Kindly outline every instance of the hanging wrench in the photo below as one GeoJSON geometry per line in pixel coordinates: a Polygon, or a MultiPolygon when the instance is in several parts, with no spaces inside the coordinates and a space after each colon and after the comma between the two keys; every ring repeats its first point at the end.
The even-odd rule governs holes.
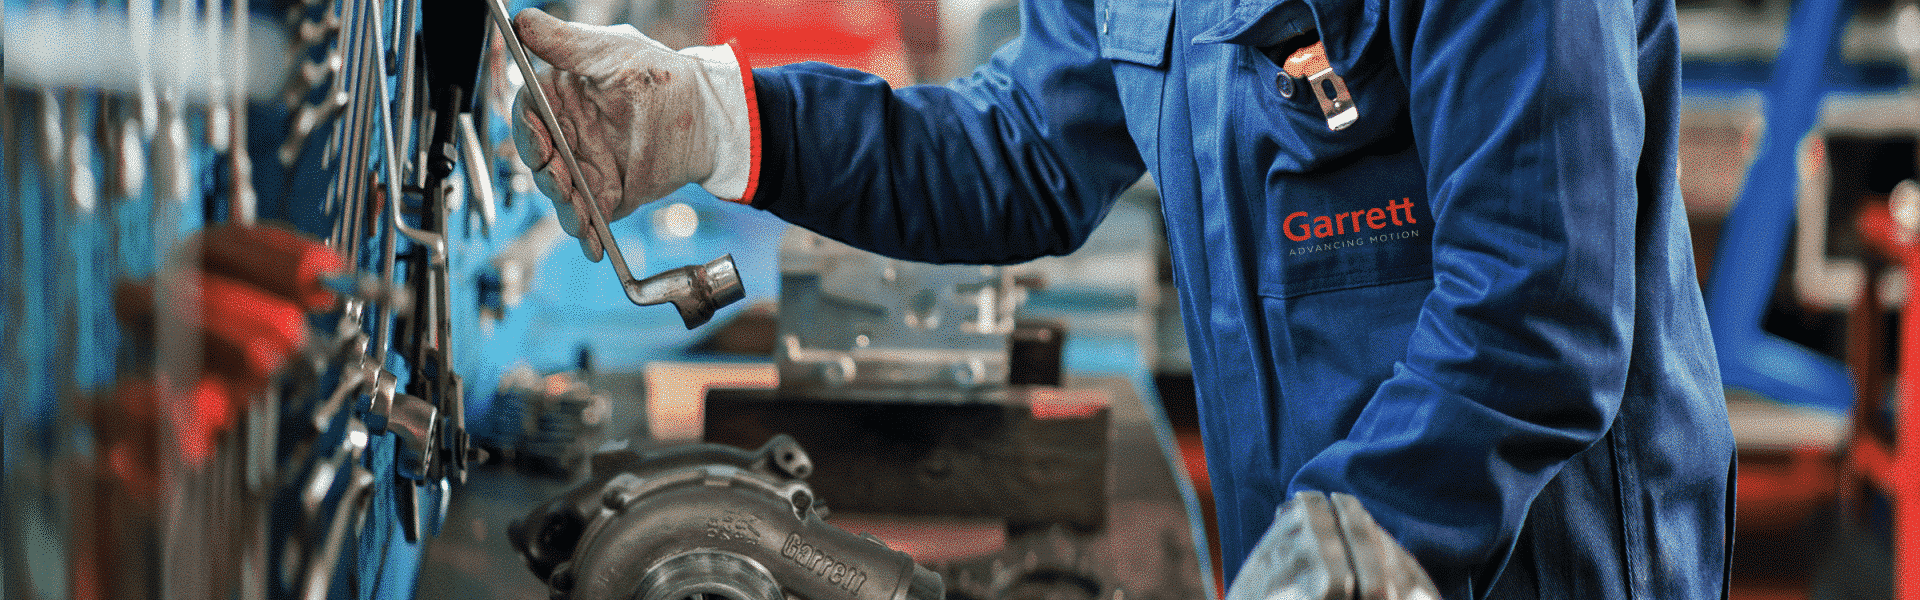
{"type": "Polygon", "coordinates": [[[634,304],[644,306],[672,302],[679,311],[687,328],[693,329],[707,322],[718,309],[744,297],[744,290],[731,256],[725,255],[706,264],[671,269],[643,280],[636,280],[631,273],[578,163],[572,147],[562,129],[533,69],[533,65],[513,26],[504,0],[487,0],[487,5],[506,47],[522,73],[536,112],[549,133],[555,148],[572,176],[573,185],[585,200],[575,199],[575,209],[590,219],[589,225],[605,250],[627,296],[634,304]]]}

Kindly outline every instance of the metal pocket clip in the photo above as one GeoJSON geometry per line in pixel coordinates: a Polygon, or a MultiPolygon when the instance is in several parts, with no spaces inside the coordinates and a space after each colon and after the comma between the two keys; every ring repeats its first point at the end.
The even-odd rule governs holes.
{"type": "Polygon", "coordinates": [[[1357,120],[1358,114],[1356,106],[1342,78],[1332,70],[1323,42],[1316,42],[1292,53],[1285,61],[1283,68],[1289,76],[1304,78],[1318,100],[1331,131],[1343,130],[1357,120]]]}

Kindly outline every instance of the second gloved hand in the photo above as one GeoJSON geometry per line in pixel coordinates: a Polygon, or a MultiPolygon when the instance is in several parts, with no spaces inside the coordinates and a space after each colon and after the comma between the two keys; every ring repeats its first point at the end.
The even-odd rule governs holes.
{"type": "MultiPolygon", "coordinates": [[[[728,46],[698,47],[675,52],[628,26],[600,27],[562,21],[535,8],[516,14],[515,25],[526,47],[554,68],[539,75],[562,132],[570,143],[586,181],[607,220],[617,220],[689,183],[698,183],[720,198],[743,200],[750,175],[752,127],[742,67],[728,46]]],[[[515,138],[521,158],[534,171],[541,190],[554,202],[563,228],[578,238],[589,259],[598,261],[602,250],[587,216],[574,209],[574,203],[585,201],[523,88],[516,107],[515,138]]]]}
{"type": "Polygon", "coordinates": [[[1226,600],[1441,600],[1436,587],[1416,560],[1377,524],[1356,497],[1342,493],[1300,492],[1278,509],[1269,530],[1250,553],[1228,590],[1226,600]]]}

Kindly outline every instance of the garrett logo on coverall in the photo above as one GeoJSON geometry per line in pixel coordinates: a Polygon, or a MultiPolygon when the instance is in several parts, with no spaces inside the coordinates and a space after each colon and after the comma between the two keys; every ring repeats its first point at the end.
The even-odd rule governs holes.
{"type": "MultiPolygon", "coordinates": [[[[1284,233],[1288,239],[1300,242],[1337,236],[1362,234],[1368,231],[1385,229],[1390,226],[1401,227],[1419,224],[1413,215],[1414,204],[1408,196],[1387,202],[1384,206],[1330,215],[1312,216],[1304,211],[1290,213],[1283,222],[1284,233]]],[[[1294,255],[1362,245],[1419,236],[1419,229],[1409,229],[1306,246],[1289,249],[1289,254],[1294,255]]]]}

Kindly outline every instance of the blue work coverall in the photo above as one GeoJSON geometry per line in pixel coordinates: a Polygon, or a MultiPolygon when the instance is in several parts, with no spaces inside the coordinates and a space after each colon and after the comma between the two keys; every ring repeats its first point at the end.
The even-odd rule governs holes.
{"type": "Polygon", "coordinates": [[[825,235],[893,257],[936,262],[1008,263],[1072,251],[1103,218],[1116,194],[1149,170],[1160,192],[1190,348],[1229,581],[1292,491],[1352,493],[1423,564],[1447,598],[1720,598],[1726,588],[1733,446],[1677,184],[1678,49],[1672,0],[1024,0],[1021,35],[971,75],[942,86],[889,87],[877,78],[813,62],[753,72],[763,142],[756,206],[825,235]],[[1358,121],[1336,132],[1304,80],[1285,80],[1272,52],[1310,30],[1319,37],[1358,110],[1358,121]]]}

